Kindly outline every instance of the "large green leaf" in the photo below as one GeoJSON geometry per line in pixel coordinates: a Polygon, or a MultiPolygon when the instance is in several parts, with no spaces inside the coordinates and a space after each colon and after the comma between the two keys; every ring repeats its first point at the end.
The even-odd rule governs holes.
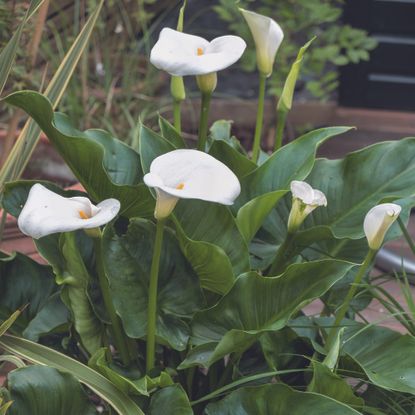
{"type": "Polygon", "coordinates": [[[363,407],[364,403],[363,399],[356,396],[351,387],[346,381],[346,380],[331,371],[328,367],[317,361],[312,361],[313,373],[313,377],[308,389],[308,391],[318,393],[332,398],[336,400],[357,408],[363,407]]]}
{"type": "Polygon", "coordinates": [[[90,415],[97,414],[97,411],[89,401],[78,380],[68,372],[62,372],[50,367],[34,365],[14,370],[8,374],[8,387],[13,403],[8,411],[9,415],[21,415],[25,414],[36,415],[90,415]]]}
{"type": "Polygon", "coordinates": [[[376,144],[359,151],[351,153],[341,160],[318,160],[307,180],[312,186],[321,190],[326,194],[328,204],[326,209],[316,209],[306,222],[306,227],[317,226],[328,226],[336,238],[348,238],[357,239],[364,236],[362,223],[366,214],[372,207],[381,202],[395,200],[415,195],[415,183],[413,179],[415,172],[415,138],[409,138],[398,141],[393,141],[376,144]]]}
{"type": "Polygon", "coordinates": [[[347,127],[330,127],[312,131],[300,137],[277,151],[259,167],[241,180],[242,190],[241,194],[236,201],[236,208],[240,207],[255,197],[278,190],[288,190],[291,180],[303,180],[310,172],[314,164],[317,148],[327,140],[336,135],[347,132],[351,128],[347,127]]]}
{"type": "Polygon", "coordinates": [[[211,146],[208,153],[226,165],[235,173],[238,178],[242,178],[252,172],[257,168],[257,165],[248,158],[225,141],[219,140],[221,141],[214,141],[211,146]]]}
{"type": "Polygon", "coordinates": [[[325,260],[299,264],[292,264],[281,276],[268,278],[253,272],[245,274],[239,277],[230,291],[212,308],[196,313],[192,323],[192,341],[196,346],[191,351],[181,366],[182,368],[195,365],[201,365],[207,367],[217,360],[232,352],[241,353],[253,343],[262,332],[278,330],[284,327],[292,314],[307,303],[323,294],[338,280],[344,276],[354,265],[343,261],[329,260],[325,260]]]}
{"type": "MultiPolygon", "coordinates": [[[[126,332],[130,337],[137,338],[145,337],[147,328],[148,289],[155,233],[155,226],[152,222],[142,219],[135,218],[130,221],[126,234],[118,235],[113,226],[107,226],[104,233],[103,245],[105,265],[113,296],[114,305],[123,322],[126,332]]],[[[178,350],[185,350],[190,332],[187,322],[196,310],[200,309],[202,302],[202,297],[198,278],[181,252],[177,241],[172,232],[166,229],[164,233],[163,247],[160,264],[158,287],[157,327],[156,334],[161,341],[178,350]]]]}
{"type": "Polygon", "coordinates": [[[153,212],[154,202],[147,188],[142,182],[142,173],[139,156],[133,149],[103,130],[89,130],[82,132],[76,129],[65,115],[58,113],[54,113],[50,101],[45,97],[38,93],[30,91],[21,91],[8,96],[5,101],[26,111],[38,123],[93,200],[98,201],[108,198],[117,198],[121,203],[121,213],[126,216],[151,216],[153,212]]]}
{"type": "Polygon", "coordinates": [[[314,393],[296,391],[283,384],[275,384],[256,387],[246,387],[237,390],[224,399],[216,403],[209,404],[206,409],[206,415],[295,415],[321,415],[325,414],[329,415],[358,415],[359,412],[335,400],[325,396],[314,393]]]}
{"type": "Polygon", "coordinates": [[[155,393],[152,397],[149,410],[149,415],[159,415],[163,414],[174,415],[194,415],[192,410],[187,396],[185,392],[181,386],[177,384],[162,389],[155,393]]]}
{"type": "MultiPolygon", "coordinates": [[[[229,259],[236,277],[240,274],[249,270],[249,257],[247,244],[238,228],[236,221],[228,207],[221,205],[198,200],[180,200],[174,211],[174,215],[179,222],[185,234],[190,240],[206,242],[217,246],[225,252],[229,259]]],[[[197,268],[199,264],[192,261],[192,265],[197,268]]]]}
{"type": "Polygon", "coordinates": [[[371,382],[380,387],[397,391],[410,393],[415,395],[415,338],[409,335],[404,335],[389,329],[378,326],[372,326],[364,327],[362,323],[346,329],[343,338],[343,351],[357,362],[364,371],[371,382]]]}
{"type": "MultiPolygon", "coordinates": [[[[65,91],[79,60],[86,48],[102,7],[104,0],[100,0],[95,9],[86,22],[83,28],[77,37],[45,90],[45,95],[49,98],[52,103],[53,107],[56,107],[65,91]]],[[[6,182],[19,178],[27,164],[40,136],[40,128],[35,124],[33,120],[28,120],[22,130],[10,154],[0,172],[0,191],[6,182]]],[[[40,2],[32,2],[30,9],[33,13],[34,7],[40,2]]]]}
{"type": "Polygon", "coordinates": [[[195,241],[187,237],[178,221],[175,221],[176,227],[176,232],[180,245],[182,251],[187,260],[188,260],[199,277],[201,286],[206,289],[216,293],[223,294],[229,290],[233,284],[235,279],[233,272],[232,265],[229,258],[221,248],[211,243],[202,241],[195,241]]]}
{"type": "Polygon", "coordinates": [[[18,253],[9,256],[3,255],[0,258],[0,318],[8,315],[16,309],[24,309],[20,317],[16,323],[15,328],[20,329],[24,336],[32,340],[37,340],[40,336],[68,323],[69,319],[68,311],[60,299],[60,293],[57,286],[54,281],[53,273],[51,267],[39,264],[28,257],[18,253]]]}
{"type": "Polygon", "coordinates": [[[68,372],[72,374],[76,379],[87,386],[115,409],[119,415],[143,415],[142,411],[128,395],[116,388],[114,384],[97,372],[80,362],[54,350],[33,342],[13,336],[5,335],[0,338],[0,346],[7,351],[33,363],[53,367],[61,371],[68,372]]]}

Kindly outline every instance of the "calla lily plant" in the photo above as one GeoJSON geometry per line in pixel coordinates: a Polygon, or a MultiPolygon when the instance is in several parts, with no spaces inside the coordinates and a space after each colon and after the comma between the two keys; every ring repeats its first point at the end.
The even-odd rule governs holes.
{"type": "MultiPolygon", "coordinates": [[[[47,266],[19,254],[0,253],[0,360],[19,366],[0,387],[0,411],[26,415],[63,414],[84,415],[97,412],[97,402],[104,413],[127,415],[211,415],[326,414],[411,413],[415,394],[415,319],[370,274],[383,242],[405,234],[405,222],[415,201],[415,138],[378,143],[337,160],[317,158],[320,145],[335,136],[349,131],[349,127],[329,127],[310,131],[275,150],[259,154],[266,78],[271,74],[284,33],[275,21],[250,11],[241,10],[255,41],[261,86],[252,156],[234,135],[231,121],[221,120],[213,124],[207,137],[209,100],[216,85],[216,73],[238,61],[245,49],[245,40],[235,36],[221,36],[211,41],[183,32],[183,5],[176,30],[164,28],[149,57],[154,66],[173,75],[174,125],[159,115],[158,129],[140,125],[137,141],[130,146],[102,130],[79,131],[46,97],[34,91],[19,91],[1,100],[27,112],[41,128],[90,196],[66,197],[50,183],[23,180],[0,184],[2,213],[14,215],[22,232],[32,237],[47,266]],[[185,100],[183,78],[195,75],[203,97],[197,145],[191,132],[181,134],[179,103],[185,100]],[[362,319],[369,295],[380,301],[382,292],[406,335],[362,319]],[[4,333],[18,316],[13,334],[4,333]],[[389,231],[396,219],[400,225],[389,231]]],[[[311,44],[307,43],[297,58],[284,100],[284,111],[289,113],[301,61],[311,44]]]]}

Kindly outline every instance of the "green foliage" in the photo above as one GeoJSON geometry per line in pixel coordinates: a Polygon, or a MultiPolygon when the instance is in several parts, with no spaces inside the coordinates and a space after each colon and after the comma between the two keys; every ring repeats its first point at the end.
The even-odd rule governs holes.
{"type": "Polygon", "coordinates": [[[219,0],[219,4],[213,7],[221,19],[227,22],[231,31],[250,41],[249,46],[242,59],[242,67],[247,71],[253,71],[256,67],[255,52],[251,35],[247,26],[237,8],[242,7],[270,17],[277,21],[284,31],[284,40],[277,55],[275,69],[270,80],[270,93],[280,96],[285,80],[296,57],[299,46],[315,36],[317,36],[310,49],[304,57],[302,80],[307,79],[305,87],[316,98],[326,100],[338,86],[337,73],[333,66],[341,66],[368,60],[370,51],[376,47],[376,41],[363,30],[355,28],[340,22],[342,12],[343,0],[299,0],[294,3],[290,0],[274,1],[276,0],[262,0],[254,2],[250,0],[244,0],[236,3],[232,0],[219,0]]]}
{"type": "MultiPolygon", "coordinates": [[[[311,131],[269,155],[262,152],[259,164],[254,163],[232,132],[232,121],[220,120],[211,125],[207,146],[209,153],[234,170],[242,189],[233,206],[182,197],[171,215],[155,225],[153,217],[155,202],[166,188],[162,186],[150,191],[143,181],[149,170],[155,176],[153,160],[173,150],[187,151],[188,144],[170,122],[159,116],[159,134],[140,123],[135,127],[140,136],[132,148],[104,130],[78,130],[63,113],[55,113],[50,100],[35,91],[21,91],[8,96],[4,101],[26,111],[41,128],[88,193],[66,192],[50,182],[43,185],[64,197],[88,197],[95,203],[114,197],[122,203],[118,216],[101,229],[48,235],[34,242],[48,265],[41,265],[21,254],[0,254],[0,349],[0,360],[18,368],[9,372],[6,386],[0,390],[0,414],[92,414],[98,411],[91,402],[105,402],[104,413],[124,415],[161,414],[185,415],[330,414],[334,415],[411,413],[415,399],[415,327],[410,315],[415,309],[406,282],[404,287],[409,307],[408,313],[365,275],[370,267],[362,225],[365,215],[375,204],[394,201],[402,206],[401,222],[390,229],[385,240],[400,237],[414,203],[415,189],[414,182],[415,138],[381,143],[350,154],[340,160],[317,159],[318,147],[331,138],[348,131],[349,127],[329,127],[311,131]],[[286,231],[292,203],[290,182],[303,179],[326,194],[328,206],[315,209],[295,234],[286,231]],[[372,323],[367,325],[353,320],[354,313],[365,308],[380,292],[394,306],[409,334],[403,335],[372,323]],[[319,316],[306,316],[302,308],[319,298],[325,305],[319,316]],[[357,274],[365,278],[352,302],[343,302],[357,274]],[[335,311],[346,304],[348,320],[335,311]]],[[[285,16],[287,22],[296,23],[299,37],[311,27],[304,20],[325,29],[324,42],[332,35],[331,44],[336,46],[344,26],[333,29],[340,12],[337,1],[330,3],[301,2],[285,16]]],[[[4,209],[18,219],[34,181],[7,182],[1,196],[4,209]]],[[[352,62],[367,56],[351,53],[350,44],[359,52],[364,36],[354,43],[344,33],[340,52],[320,44],[307,63],[312,70],[314,63],[345,57],[352,62]]],[[[302,57],[301,51],[287,82],[284,111],[290,108],[293,89],[302,57]]],[[[84,221],[85,212],[76,208],[70,220],[84,221]]],[[[63,90],[55,85],[53,91],[55,103],[63,90]]],[[[206,181],[203,186],[214,188],[220,184],[206,181]]],[[[284,16],[284,2],[275,9],[284,16]]],[[[169,174],[181,173],[179,163],[169,174]]],[[[268,0],[263,3],[265,10],[272,5],[268,0]]]]}

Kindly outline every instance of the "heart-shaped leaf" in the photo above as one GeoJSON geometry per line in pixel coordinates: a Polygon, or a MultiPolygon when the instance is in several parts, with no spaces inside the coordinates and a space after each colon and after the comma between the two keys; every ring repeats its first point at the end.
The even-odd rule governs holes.
{"type": "Polygon", "coordinates": [[[121,203],[121,213],[127,217],[136,216],[151,217],[154,209],[154,202],[147,187],[142,183],[142,172],[139,155],[131,148],[102,130],[90,130],[82,132],[73,127],[69,120],[65,115],[53,112],[51,104],[47,98],[34,91],[21,91],[8,96],[4,101],[24,110],[36,121],[86,190],[92,199],[97,202],[109,198],[117,198],[121,203]]]}
{"type": "Polygon", "coordinates": [[[292,265],[281,276],[275,277],[265,277],[253,272],[242,275],[238,278],[230,291],[212,308],[198,312],[194,317],[192,323],[192,341],[195,346],[181,365],[182,368],[197,365],[201,365],[207,367],[227,354],[234,352],[241,353],[251,345],[263,332],[278,330],[284,327],[292,314],[310,301],[320,296],[330,288],[335,282],[343,277],[355,265],[347,262],[332,260],[319,261],[292,265]]]}
{"type": "Polygon", "coordinates": [[[89,401],[78,380],[68,372],[63,372],[51,367],[34,365],[14,370],[8,374],[8,387],[13,403],[10,408],[8,414],[13,415],[31,414],[32,415],[54,415],[58,414],[73,415],[93,415],[98,413],[89,401]]]}

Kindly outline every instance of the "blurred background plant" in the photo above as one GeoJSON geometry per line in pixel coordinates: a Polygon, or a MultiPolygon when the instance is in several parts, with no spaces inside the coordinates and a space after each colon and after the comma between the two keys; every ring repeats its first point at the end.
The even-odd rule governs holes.
{"type": "Polygon", "coordinates": [[[338,72],[336,67],[368,60],[370,51],[376,47],[376,41],[363,30],[341,23],[343,0],[241,0],[237,3],[233,0],[219,0],[214,9],[221,19],[228,23],[230,30],[246,39],[251,47],[248,47],[242,59],[241,64],[244,70],[251,72],[256,69],[255,58],[255,51],[249,30],[240,13],[238,7],[246,8],[275,19],[280,25],[284,32],[284,40],[276,58],[276,68],[269,82],[269,93],[277,95],[281,93],[284,81],[297,54],[299,47],[314,36],[318,36],[306,56],[303,66],[302,84],[312,97],[326,101],[336,89],[338,85],[338,72]]]}
{"type": "MultiPolygon", "coordinates": [[[[137,138],[139,119],[143,120],[165,109],[155,97],[161,80],[155,69],[148,62],[147,56],[151,47],[150,35],[163,17],[169,13],[179,2],[166,0],[110,0],[105,2],[88,48],[83,54],[81,61],[69,84],[58,109],[68,114],[79,129],[100,128],[109,130],[112,134],[131,144],[137,138]]],[[[17,90],[28,89],[41,90],[44,83],[53,75],[84,23],[88,15],[96,6],[98,0],[66,0],[58,2],[51,2],[42,8],[46,10],[46,18],[41,22],[35,18],[25,27],[16,61],[2,96],[17,90]],[[36,31],[41,33],[41,40],[35,53],[30,53],[36,31]]],[[[11,28],[18,23],[26,10],[20,1],[9,1],[0,5],[0,48],[4,46],[10,38],[11,28]]],[[[9,108],[2,106],[0,113],[0,124],[5,130],[10,128],[13,117],[9,108]]],[[[18,129],[22,120],[21,115],[13,118],[18,118],[14,129],[18,129]]]]}

